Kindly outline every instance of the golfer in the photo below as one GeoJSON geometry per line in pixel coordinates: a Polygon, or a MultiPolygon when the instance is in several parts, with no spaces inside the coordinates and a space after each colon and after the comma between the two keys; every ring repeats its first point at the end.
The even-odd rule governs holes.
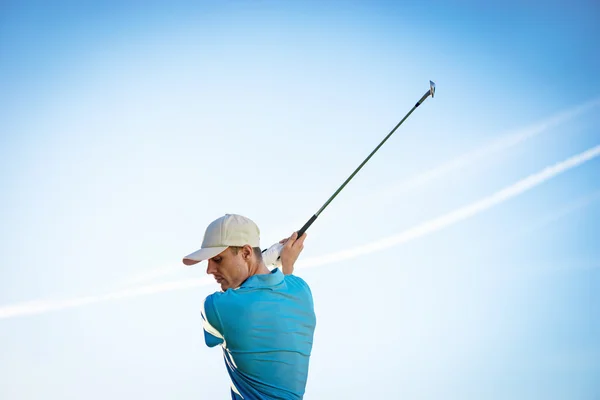
{"type": "Polygon", "coordinates": [[[304,280],[294,275],[294,264],[302,250],[306,234],[299,238],[296,233],[280,242],[283,246],[280,257],[282,267],[270,271],[263,261],[260,246],[260,230],[253,221],[240,215],[227,214],[214,221],[207,227],[200,250],[190,254],[183,259],[184,264],[192,265],[204,260],[208,260],[207,273],[213,275],[221,290],[210,295],[205,299],[202,309],[203,326],[206,345],[212,347],[218,345],[222,347],[225,364],[231,380],[231,399],[302,399],[305,391],[316,320],[310,288],[304,280]]]}

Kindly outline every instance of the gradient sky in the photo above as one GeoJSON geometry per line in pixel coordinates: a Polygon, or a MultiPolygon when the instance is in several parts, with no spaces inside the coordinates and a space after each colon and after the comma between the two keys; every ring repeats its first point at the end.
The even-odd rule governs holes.
{"type": "Polygon", "coordinates": [[[204,297],[219,288],[204,278],[205,264],[188,269],[180,258],[199,247],[206,224],[226,213],[245,214],[260,224],[263,248],[299,229],[426,91],[430,79],[437,83],[436,96],[419,107],[310,228],[297,273],[312,286],[318,322],[305,399],[598,399],[600,389],[600,156],[554,172],[521,192],[467,218],[381,249],[343,259],[326,256],[388,239],[477,203],[545,170],[600,146],[600,6],[595,1],[505,2],[391,2],[375,1],[49,2],[3,1],[0,7],[0,317],[0,399],[228,399],[228,379],[220,351],[204,346],[199,309],[204,297]]]}

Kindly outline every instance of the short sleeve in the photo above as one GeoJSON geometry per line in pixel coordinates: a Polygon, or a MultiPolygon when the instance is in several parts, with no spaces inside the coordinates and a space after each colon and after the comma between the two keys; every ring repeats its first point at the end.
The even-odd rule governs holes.
{"type": "Polygon", "coordinates": [[[209,347],[213,347],[223,343],[224,341],[220,319],[214,304],[214,300],[213,295],[209,295],[204,301],[201,312],[203,321],[203,327],[206,345],[209,347]]]}

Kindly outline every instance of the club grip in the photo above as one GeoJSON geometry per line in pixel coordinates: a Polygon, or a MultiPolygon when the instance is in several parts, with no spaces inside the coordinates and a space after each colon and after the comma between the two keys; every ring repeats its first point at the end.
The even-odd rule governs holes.
{"type": "Polygon", "coordinates": [[[280,261],[280,255],[283,248],[283,244],[277,243],[272,246],[262,251],[262,255],[264,263],[268,266],[271,265],[277,265],[280,261]]]}
{"type": "MultiPolygon", "coordinates": [[[[262,251],[263,260],[267,266],[268,265],[276,264],[280,262],[280,257],[281,251],[283,247],[283,244],[277,243],[269,248],[262,251]]],[[[298,232],[298,238],[302,236],[310,226],[317,218],[317,216],[315,213],[298,232]]]]}
{"type": "Polygon", "coordinates": [[[317,216],[316,214],[312,216],[301,229],[297,232],[298,234],[298,238],[300,238],[310,226],[317,218],[317,216]]]}

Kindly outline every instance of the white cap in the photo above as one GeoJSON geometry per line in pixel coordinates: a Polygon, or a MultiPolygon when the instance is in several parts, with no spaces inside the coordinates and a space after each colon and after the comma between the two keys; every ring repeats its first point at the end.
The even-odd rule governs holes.
{"type": "Polygon", "coordinates": [[[183,258],[184,265],[192,265],[216,256],[225,250],[230,246],[236,246],[241,247],[248,244],[252,247],[260,247],[260,232],[258,226],[251,220],[240,215],[232,214],[227,214],[222,217],[214,221],[207,227],[202,244],[201,249],[194,252],[183,258]]]}

